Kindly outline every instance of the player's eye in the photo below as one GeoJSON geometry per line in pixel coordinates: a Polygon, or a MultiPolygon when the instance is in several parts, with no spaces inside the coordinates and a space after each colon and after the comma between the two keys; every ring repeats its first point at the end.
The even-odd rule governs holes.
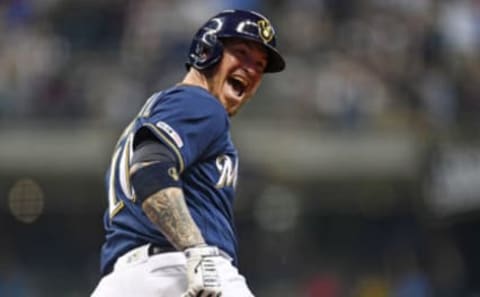
{"type": "Polygon", "coordinates": [[[247,49],[243,47],[240,47],[236,49],[235,51],[239,56],[243,56],[242,57],[247,55],[247,49]]]}
{"type": "Polygon", "coordinates": [[[266,67],[266,62],[262,60],[261,61],[257,61],[255,65],[256,65],[257,70],[262,73],[263,73],[266,67]]]}

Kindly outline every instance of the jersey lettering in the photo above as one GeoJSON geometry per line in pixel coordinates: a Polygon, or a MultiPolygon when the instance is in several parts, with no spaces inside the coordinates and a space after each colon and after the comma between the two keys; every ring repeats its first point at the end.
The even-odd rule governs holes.
{"type": "MultiPolygon", "coordinates": [[[[111,161],[108,191],[109,214],[111,220],[124,206],[124,202],[118,199],[114,189],[118,178],[122,191],[128,199],[135,201],[135,195],[130,182],[130,164],[132,152],[133,132],[135,121],[134,119],[125,129],[117,142],[116,149],[111,161]]],[[[137,118],[149,116],[154,102],[159,93],[156,93],[149,98],[146,103],[137,116],[137,118]]]]}
{"type": "Polygon", "coordinates": [[[124,205],[123,201],[118,199],[115,192],[115,175],[116,164],[120,155],[122,149],[120,146],[115,152],[112,158],[110,170],[109,182],[108,191],[108,207],[109,211],[110,219],[118,213],[124,206],[124,205]]]}
{"type": "Polygon", "coordinates": [[[220,174],[220,178],[216,184],[216,188],[231,187],[235,187],[237,182],[238,168],[238,161],[233,162],[229,156],[225,155],[222,155],[216,158],[216,165],[218,170],[220,174]]]}

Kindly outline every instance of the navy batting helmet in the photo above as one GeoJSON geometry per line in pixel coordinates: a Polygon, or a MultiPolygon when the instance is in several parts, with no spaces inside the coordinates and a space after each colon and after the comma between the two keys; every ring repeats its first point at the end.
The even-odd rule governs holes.
{"type": "Polygon", "coordinates": [[[238,10],[224,10],[207,21],[196,33],[192,41],[188,57],[187,68],[191,66],[200,70],[205,69],[219,62],[222,56],[223,52],[222,38],[240,38],[257,42],[261,44],[266,48],[268,55],[268,60],[265,72],[277,72],[282,71],[285,67],[285,61],[276,48],[276,40],[275,31],[270,22],[266,17],[258,13],[252,11],[238,10]]]}

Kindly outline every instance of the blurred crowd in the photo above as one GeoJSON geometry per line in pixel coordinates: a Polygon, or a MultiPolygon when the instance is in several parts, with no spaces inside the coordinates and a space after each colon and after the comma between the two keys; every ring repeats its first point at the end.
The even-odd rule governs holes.
{"type": "Polygon", "coordinates": [[[292,76],[302,73],[297,79],[303,83],[302,93],[294,90],[286,96],[293,98],[303,97],[307,104],[316,106],[315,113],[342,125],[385,124],[401,119],[414,120],[427,128],[442,129],[458,124],[475,122],[478,117],[480,103],[478,81],[479,76],[480,16],[480,2],[473,0],[450,1],[412,0],[328,1],[290,1],[280,13],[284,16],[281,30],[284,34],[288,52],[295,56],[290,62],[296,71],[292,72],[292,76]],[[312,9],[314,2],[318,7],[312,9]]]}
{"type": "MultiPolygon", "coordinates": [[[[279,118],[295,124],[336,130],[403,129],[433,133],[474,133],[480,126],[480,0],[474,0],[236,0],[41,0],[0,0],[0,124],[28,125],[40,121],[53,121],[72,125],[85,122],[120,128],[126,124],[152,92],[178,82],[185,72],[184,63],[191,38],[200,24],[219,10],[226,8],[253,8],[267,15],[277,27],[279,47],[286,57],[288,70],[271,78],[268,74],[252,109],[247,108],[242,116],[274,120],[279,118]]],[[[265,256],[273,250],[286,254],[292,242],[285,239],[297,236],[310,240],[311,245],[302,247],[302,256],[277,271],[292,268],[291,274],[283,277],[270,273],[276,259],[264,260],[266,269],[259,266],[264,262],[253,253],[247,263],[260,265],[247,272],[256,288],[269,283],[273,289],[260,296],[351,297],[449,297],[476,296],[465,294],[465,261],[449,236],[418,240],[418,225],[406,225],[392,218],[380,222],[385,228],[366,224],[362,230],[345,232],[354,238],[319,238],[318,230],[293,230],[289,233],[263,233],[249,230],[249,240],[254,247],[265,245],[265,237],[273,236],[272,242],[286,243],[276,246],[263,246],[265,256]],[[351,255],[355,260],[342,266],[342,254],[337,250],[341,246],[350,250],[358,242],[364,242],[365,253],[359,252],[351,255]],[[302,274],[295,272],[299,265],[309,268],[302,274]],[[425,240],[431,245],[425,253],[425,240]],[[386,244],[374,245],[385,239],[386,244]],[[330,241],[330,250],[324,245],[330,241]]],[[[24,292],[20,267],[6,255],[0,260],[0,296],[37,296],[24,292]]],[[[321,219],[304,224],[313,228],[328,225],[321,219]]],[[[331,236],[343,228],[337,222],[331,236]]],[[[97,267],[89,267],[82,273],[87,274],[97,267]]],[[[67,296],[85,296],[82,292],[67,296]]]]}
{"type": "Polygon", "coordinates": [[[255,109],[247,113],[274,117],[279,115],[301,124],[314,122],[335,128],[372,128],[414,124],[435,131],[477,125],[480,111],[479,93],[480,0],[379,0],[357,1],[314,0],[282,1],[252,0],[248,1],[220,0],[201,1],[143,0],[139,1],[119,0],[88,1],[60,0],[37,1],[27,0],[2,0],[0,4],[0,120],[58,119],[99,121],[106,124],[125,123],[151,92],[179,81],[185,70],[183,66],[191,37],[199,24],[218,10],[229,7],[258,9],[268,15],[278,27],[279,47],[287,55],[288,69],[279,77],[267,78],[255,109]]]}

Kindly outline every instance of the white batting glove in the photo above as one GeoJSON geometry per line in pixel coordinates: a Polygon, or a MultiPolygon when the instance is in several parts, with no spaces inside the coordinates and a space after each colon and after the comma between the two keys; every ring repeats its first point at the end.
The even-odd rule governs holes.
{"type": "Polygon", "coordinates": [[[215,262],[218,257],[220,257],[218,248],[213,246],[202,246],[186,249],[184,252],[187,259],[188,290],[181,297],[220,297],[222,293],[221,288],[220,280],[215,262]]]}

